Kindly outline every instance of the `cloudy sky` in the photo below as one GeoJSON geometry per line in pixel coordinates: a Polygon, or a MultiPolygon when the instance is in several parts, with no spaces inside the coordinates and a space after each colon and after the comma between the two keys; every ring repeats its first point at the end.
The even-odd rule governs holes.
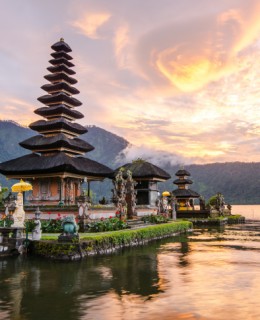
{"type": "Polygon", "coordinates": [[[79,110],[86,116],[80,123],[86,125],[96,125],[122,136],[134,145],[128,152],[128,156],[165,155],[173,162],[177,160],[186,163],[203,163],[233,161],[260,161],[260,18],[260,0],[254,0],[66,0],[17,0],[7,1],[1,0],[0,27],[0,119],[10,119],[26,125],[40,118],[32,112],[41,105],[36,99],[45,93],[40,88],[47,81],[42,77],[47,74],[51,50],[50,46],[62,37],[72,47],[78,88],[81,93],[76,97],[84,103],[79,110]]]}

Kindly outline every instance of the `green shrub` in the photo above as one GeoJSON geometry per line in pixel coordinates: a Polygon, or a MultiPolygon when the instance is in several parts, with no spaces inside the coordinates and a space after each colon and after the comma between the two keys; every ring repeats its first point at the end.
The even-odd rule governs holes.
{"type": "Polygon", "coordinates": [[[154,214],[142,217],[142,221],[144,221],[146,223],[153,223],[157,224],[164,223],[168,222],[170,219],[166,216],[168,215],[159,214],[161,215],[152,215],[154,214]]]}
{"type": "Polygon", "coordinates": [[[134,241],[143,241],[164,236],[171,235],[178,232],[184,232],[192,228],[192,223],[188,221],[181,221],[177,222],[173,222],[165,224],[156,225],[138,229],[132,230],[125,230],[110,232],[105,233],[107,234],[95,235],[82,235],[80,239],[83,240],[92,240],[94,246],[103,246],[120,245],[129,244],[134,241]]]}
{"type": "Polygon", "coordinates": [[[125,229],[129,227],[127,223],[123,221],[118,218],[114,217],[115,218],[111,217],[108,219],[102,219],[102,218],[98,221],[89,223],[87,226],[87,231],[90,232],[99,232],[112,231],[125,229]]]}
{"type": "Polygon", "coordinates": [[[214,196],[210,196],[212,197],[208,200],[207,205],[214,206],[216,205],[217,201],[217,195],[212,195],[214,196]]]}
{"type": "Polygon", "coordinates": [[[32,232],[33,228],[34,230],[35,224],[34,220],[28,220],[26,221],[25,222],[26,231],[31,232],[32,232]]]}
{"type": "Polygon", "coordinates": [[[241,223],[245,223],[245,217],[241,215],[229,215],[231,216],[227,216],[227,223],[230,224],[241,223]]]}
{"type": "Polygon", "coordinates": [[[160,238],[174,235],[176,233],[185,232],[192,228],[192,223],[188,221],[175,221],[170,223],[155,225],[133,230],[129,229],[128,230],[110,231],[103,234],[81,234],[79,245],[62,243],[52,241],[58,238],[55,236],[43,236],[44,241],[35,242],[33,243],[34,249],[34,253],[57,259],[65,255],[69,259],[80,252],[87,255],[95,253],[101,253],[108,250],[108,252],[114,251],[120,247],[129,246],[137,244],[142,244],[147,241],[160,238]]]}
{"type": "Polygon", "coordinates": [[[13,220],[8,217],[6,217],[4,216],[0,221],[0,227],[9,227],[13,224],[13,220]]]}
{"type": "MultiPolygon", "coordinates": [[[[62,231],[62,219],[58,219],[41,220],[41,228],[43,233],[61,233],[62,231]]],[[[33,218],[32,220],[28,220],[25,222],[26,228],[28,232],[32,232],[32,229],[33,231],[35,225],[34,221],[35,221],[33,218]]]]}
{"type": "Polygon", "coordinates": [[[60,219],[50,219],[48,220],[42,220],[41,223],[42,232],[45,233],[61,233],[62,231],[62,220],[60,219]]]}

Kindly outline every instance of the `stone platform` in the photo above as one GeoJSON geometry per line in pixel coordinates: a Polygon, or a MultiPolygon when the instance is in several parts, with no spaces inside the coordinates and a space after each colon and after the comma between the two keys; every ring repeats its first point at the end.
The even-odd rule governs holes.
{"type": "Polygon", "coordinates": [[[24,232],[25,228],[15,227],[0,227],[0,258],[3,256],[9,256],[16,255],[20,254],[23,243],[25,239],[24,234],[24,232]]]}

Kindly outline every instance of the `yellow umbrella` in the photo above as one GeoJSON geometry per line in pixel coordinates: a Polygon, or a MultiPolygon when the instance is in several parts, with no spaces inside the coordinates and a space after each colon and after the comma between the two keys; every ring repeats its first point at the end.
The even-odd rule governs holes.
{"type": "Polygon", "coordinates": [[[12,188],[12,192],[22,192],[32,190],[32,185],[26,182],[24,182],[21,178],[20,182],[19,182],[15,184],[10,188],[12,188]]]}
{"type": "Polygon", "coordinates": [[[166,197],[171,195],[169,191],[164,191],[162,194],[163,197],[166,197]]]}

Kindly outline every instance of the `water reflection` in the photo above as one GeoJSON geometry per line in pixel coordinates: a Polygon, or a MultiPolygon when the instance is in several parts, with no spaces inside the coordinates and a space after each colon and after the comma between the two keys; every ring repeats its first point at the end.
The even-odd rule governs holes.
{"type": "Polygon", "coordinates": [[[256,223],[219,229],[199,229],[189,236],[184,236],[152,243],[148,246],[125,250],[110,256],[90,258],[82,262],[68,263],[54,262],[30,257],[21,257],[14,259],[0,259],[0,319],[124,319],[208,319],[255,319],[260,318],[259,309],[252,307],[258,304],[260,296],[259,272],[260,230],[260,223],[256,223]]]}

